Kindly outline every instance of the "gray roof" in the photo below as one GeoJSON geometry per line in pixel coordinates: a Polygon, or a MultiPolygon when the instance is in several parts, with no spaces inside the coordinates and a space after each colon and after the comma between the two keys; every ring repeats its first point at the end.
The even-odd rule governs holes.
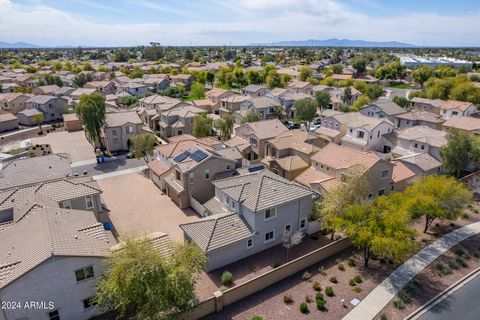
{"type": "MultiPolygon", "coordinates": [[[[385,114],[390,115],[395,115],[403,113],[405,113],[405,110],[391,100],[384,98],[380,98],[376,100],[370,105],[374,105],[381,109],[385,114]]],[[[366,108],[370,106],[368,105],[364,107],[361,109],[366,108]]]]}
{"type": "Polygon", "coordinates": [[[264,96],[260,96],[262,97],[255,97],[251,100],[254,107],[257,109],[269,108],[274,107],[281,106],[281,104],[275,99],[270,97],[264,96]]]}
{"type": "Polygon", "coordinates": [[[243,88],[243,90],[250,92],[257,92],[261,90],[266,88],[266,87],[262,85],[250,84],[243,88]]]}
{"type": "Polygon", "coordinates": [[[67,154],[54,154],[52,155],[22,159],[16,159],[3,163],[3,167],[0,171],[0,190],[7,188],[36,183],[43,181],[57,179],[66,177],[68,175],[72,175],[71,162],[70,156],[67,154]]]}
{"type": "Polygon", "coordinates": [[[197,221],[185,224],[181,224],[180,227],[188,237],[198,245],[200,249],[207,253],[249,238],[254,235],[252,230],[242,217],[235,213],[226,213],[224,214],[218,214],[207,217],[197,221]]]}
{"type": "Polygon", "coordinates": [[[27,117],[32,117],[37,114],[41,114],[43,113],[36,109],[25,109],[21,111],[17,114],[21,114],[26,116],[27,117]]]}
{"type": "Polygon", "coordinates": [[[94,257],[103,257],[107,255],[110,247],[114,243],[112,239],[104,229],[102,224],[97,222],[93,212],[55,208],[35,208],[26,218],[0,232],[0,289],[5,287],[43,262],[55,256],[94,257]]]}
{"type": "Polygon", "coordinates": [[[107,113],[106,115],[105,122],[105,126],[108,127],[118,127],[126,124],[127,123],[137,124],[141,124],[142,122],[140,118],[136,112],[135,111],[131,111],[125,112],[121,111],[123,112],[117,112],[107,113]]]}
{"type": "Polygon", "coordinates": [[[37,95],[27,100],[26,103],[47,104],[50,100],[54,99],[57,99],[57,97],[48,95],[37,95]]]}
{"type": "Polygon", "coordinates": [[[409,155],[401,157],[396,159],[402,162],[411,164],[416,166],[425,172],[439,167],[443,164],[427,153],[418,153],[420,154],[409,155]]]}
{"type": "Polygon", "coordinates": [[[224,179],[214,181],[213,184],[223,192],[236,201],[238,201],[253,212],[256,212],[277,206],[312,195],[313,193],[308,189],[295,182],[292,182],[266,170],[262,170],[253,173],[249,173],[224,179]]]}

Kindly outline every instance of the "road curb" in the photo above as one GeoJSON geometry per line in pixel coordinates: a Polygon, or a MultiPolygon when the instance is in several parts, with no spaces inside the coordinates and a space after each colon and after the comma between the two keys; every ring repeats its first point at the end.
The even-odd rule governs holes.
{"type": "Polygon", "coordinates": [[[404,320],[412,320],[416,319],[423,314],[429,310],[429,308],[436,304],[439,299],[445,298],[451,293],[452,293],[468,280],[470,280],[478,274],[480,274],[480,266],[453,284],[443,291],[438,294],[413,312],[411,314],[404,318],[404,320]]]}

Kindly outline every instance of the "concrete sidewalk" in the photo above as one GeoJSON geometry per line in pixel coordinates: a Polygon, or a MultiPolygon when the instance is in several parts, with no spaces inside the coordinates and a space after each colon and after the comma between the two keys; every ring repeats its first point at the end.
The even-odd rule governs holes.
{"type": "Polygon", "coordinates": [[[359,304],[349,313],[342,320],[371,320],[389,303],[402,288],[420,272],[440,256],[457,244],[474,235],[480,233],[480,222],[476,222],[453,231],[442,237],[423,249],[408,260],[393,272],[379,285],[359,304]]]}
{"type": "Polygon", "coordinates": [[[123,170],[111,172],[103,174],[96,175],[92,177],[95,180],[99,180],[123,175],[128,174],[139,172],[140,172],[148,168],[146,165],[138,167],[132,168],[131,168],[123,170]]]}

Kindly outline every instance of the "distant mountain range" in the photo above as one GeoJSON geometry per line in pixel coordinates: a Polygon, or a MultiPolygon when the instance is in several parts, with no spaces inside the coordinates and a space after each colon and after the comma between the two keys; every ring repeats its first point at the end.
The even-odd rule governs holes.
{"type": "Polygon", "coordinates": [[[0,41],[0,48],[13,48],[11,49],[20,48],[40,48],[41,46],[33,44],[22,42],[11,43],[3,42],[0,41]]]}
{"type": "Polygon", "coordinates": [[[298,41],[283,41],[267,43],[254,43],[249,46],[277,46],[282,47],[295,46],[299,46],[334,47],[387,47],[396,48],[415,47],[416,45],[394,41],[382,42],[370,41],[358,40],[340,39],[332,38],[334,39],[321,40],[313,39],[298,41]]]}

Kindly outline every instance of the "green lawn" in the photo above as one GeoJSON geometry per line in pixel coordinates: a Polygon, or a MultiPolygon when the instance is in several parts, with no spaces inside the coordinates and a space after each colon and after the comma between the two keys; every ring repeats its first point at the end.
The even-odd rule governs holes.
{"type": "Polygon", "coordinates": [[[405,89],[410,89],[413,87],[409,86],[411,85],[400,83],[396,84],[390,84],[389,86],[390,88],[405,89]]]}

